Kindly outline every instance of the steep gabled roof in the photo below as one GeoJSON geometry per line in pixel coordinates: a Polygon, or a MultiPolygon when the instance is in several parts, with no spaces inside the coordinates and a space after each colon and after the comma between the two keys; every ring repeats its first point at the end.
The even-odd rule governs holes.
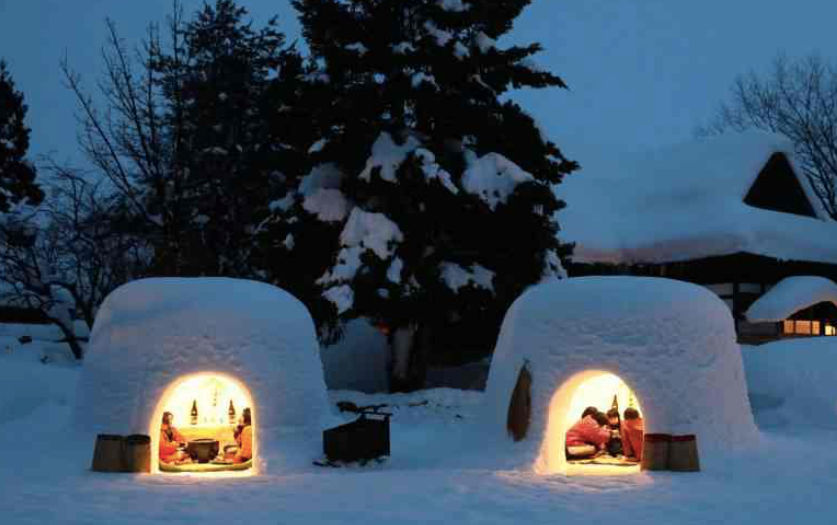
{"type": "Polygon", "coordinates": [[[744,203],[757,208],[817,218],[816,210],[811,203],[811,198],[805,191],[804,187],[787,157],[784,153],[778,152],[771,156],[751,187],[744,199],[744,203]]]}
{"type": "Polygon", "coordinates": [[[827,219],[807,182],[793,167],[793,146],[784,138],[759,131],[715,137],[639,154],[582,159],[582,171],[570,177],[557,190],[569,206],[557,215],[562,228],[562,240],[577,243],[574,258],[577,262],[654,263],[679,261],[744,252],[788,260],[837,263],[837,224],[827,219]],[[795,196],[791,204],[773,204],[784,193],[795,196]]]}

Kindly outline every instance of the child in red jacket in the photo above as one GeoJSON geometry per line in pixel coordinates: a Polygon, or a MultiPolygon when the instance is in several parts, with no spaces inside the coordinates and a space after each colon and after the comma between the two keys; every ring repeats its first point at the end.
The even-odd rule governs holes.
{"type": "Polygon", "coordinates": [[[600,412],[594,407],[588,407],[584,412],[581,419],[568,430],[566,436],[566,443],[567,459],[580,459],[593,456],[599,451],[604,449],[611,436],[606,415],[600,412]]]}
{"type": "Polygon", "coordinates": [[[627,408],[624,412],[624,418],[621,424],[621,431],[624,454],[627,458],[641,461],[642,457],[642,447],[644,431],[644,422],[635,408],[627,408]]]}

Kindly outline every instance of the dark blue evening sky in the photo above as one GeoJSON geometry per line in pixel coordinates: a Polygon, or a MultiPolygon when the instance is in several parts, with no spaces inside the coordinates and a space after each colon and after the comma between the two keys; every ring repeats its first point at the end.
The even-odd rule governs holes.
{"type": "MultiPolygon", "coordinates": [[[[601,147],[629,150],[688,139],[696,125],[707,118],[727,91],[736,74],[754,68],[763,70],[780,51],[792,57],[817,52],[829,58],[837,58],[833,26],[837,16],[837,2],[830,0],[705,0],[535,0],[518,22],[511,41],[540,41],[546,49],[538,61],[560,75],[571,85],[572,92],[553,90],[517,94],[517,98],[539,119],[546,131],[572,156],[582,161],[601,147]]],[[[74,68],[81,72],[90,88],[101,70],[100,49],[105,37],[104,17],[112,17],[128,42],[139,42],[149,21],[164,21],[172,0],[0,0],[0,55],[5,58],[30,107],[28,123],[33,129],[32,154],[55,152],[59,158],[76,158],[74,102],[62,83],[58,62],[65,52],[74,68]]],[[[240,2],[249,8],[258,22],[276,13],[290,38],[298,37],[298,26],[288,0],[248,0],[240,2]]],[[[201,2],[186,0],[187,10],[192,11],[201,2]]]]}

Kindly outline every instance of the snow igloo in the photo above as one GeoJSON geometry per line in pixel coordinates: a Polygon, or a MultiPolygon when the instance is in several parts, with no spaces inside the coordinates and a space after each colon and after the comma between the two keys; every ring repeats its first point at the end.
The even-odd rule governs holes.
{"type": "Polygon", "coordinates": [[[516,300],[505,317],[490,368],[486,391],[486,420],[495,438],[514,443],[508,446],[514,462],[543,474],[626,473],[639,471],[639,464],[598,467],[567,461],[567,430],[581,418],[584,407],[595,406],[604,412],[618,404],[620,412],[631,406],[642,416],[645,433],[695,434],[701,452],[750,446],[759,438],[747,396],[741,357],[729,308],[711,291],[689,283],[659,278],[617,277],[584,277],[551,282],[533,287],[516,300]]]}
{"type": "Polygon", "coordinates": [[[203,473],[241,470],[252,474],[266,471],[268,462],[281,464],[287,455],[288,440],[305,441],[307,445],[292,447],[296,455],[316,452],[320,432],[327,421],[328,402],[314,325],[307,309],[287,292],[264,283],[224,278],[158,278],[133,281],[112,292],[101,305],[92,330],[81,376],[75,420],[83,432],[94,434],[145,434],[151,437],[151,472],[191,472],[203,473]],[[171,423],[187,446],[178,459],[169,459],[160,447],[163,417],[171,418],[171,423]],[[194,460],[190,446],[197,441],[212,442],[218,454],[212,461],[194,460]],[[248,425],[249,458],[235,451],[247,448],[241,437],[248,425]]]}

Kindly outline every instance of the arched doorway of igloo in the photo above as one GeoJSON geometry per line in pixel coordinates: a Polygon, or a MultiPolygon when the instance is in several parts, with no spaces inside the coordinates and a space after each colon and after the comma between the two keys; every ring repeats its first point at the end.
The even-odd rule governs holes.
{"type": "Polygon", "coordinates": [[[603,474],[608,475],[637,473],[640,469],[639,460],[642,444],[642,434],[645,422],[639,396],[620,376],[603,370],[589,370],[576,374],[567,380],[555,391],[549,404],[546,432],[535,467],[538,472],[546,474],[553,473],[592,475],[603,474]],[[595,408],[601,415],[591,414],[590,408],[595,408]],[[612,417],[614,412],[619,416],[612,417]]]}
{"type": "Polygon", "coordinates": [[[208,473],[227,472],[254,473],[253,467],[257,452],[257,419],[252,396],[248,388],[240,381],[224,373],[202,372],[181,377],[172,382],[157,401],[149,427],[152,451],[152,472],[173,473],[208,473]]]}

